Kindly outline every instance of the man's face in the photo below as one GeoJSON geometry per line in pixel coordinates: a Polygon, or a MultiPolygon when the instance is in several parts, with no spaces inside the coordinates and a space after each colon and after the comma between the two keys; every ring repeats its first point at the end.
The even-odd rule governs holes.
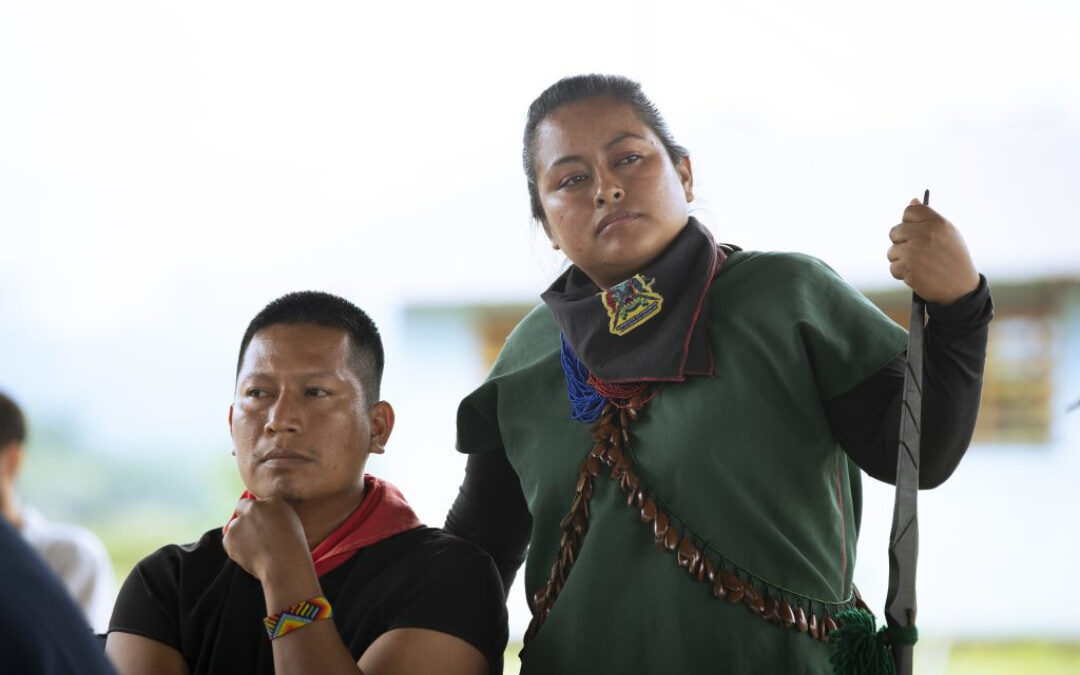
{"type": "Polygon", "coordinates": [[[392,411],[387,418],[388,404],[367,401],[359,379],[350,366],[351,344],[346,331],[309,324],[277,324],[256,332],[245,352],[229,417],[239,473],[246,487],[259,498],[280,497],[292,502],[327,502],[356,500],[363,491],[362,474],[369,452],[381,452],[392,428],[392,411]]]}

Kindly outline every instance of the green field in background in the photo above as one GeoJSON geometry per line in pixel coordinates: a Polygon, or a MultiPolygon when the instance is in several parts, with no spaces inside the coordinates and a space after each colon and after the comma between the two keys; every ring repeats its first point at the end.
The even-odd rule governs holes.
{"type": "Polygon", "coordinates": [[[956,642],[950,647],[946,675],[1004,675],[1008,674],[1041,675],[1080,674],[1080,642],[1067,643],[1043,641],[1026,641],[1022,642],[956,642]]]}
{"type": "MultiPolygon", "coordinates": [[[[929,669],[944,675],[1057,675],[1080,674],[1080,642],[1023,641],[1019,642],[954,642],[947,650],[947,659],[943,670],[929,669]]],[[[521,648],[521,643],[510,643],[506,649],[504,675],[518,675],[521,667],[517,655],[521,648]]]]}

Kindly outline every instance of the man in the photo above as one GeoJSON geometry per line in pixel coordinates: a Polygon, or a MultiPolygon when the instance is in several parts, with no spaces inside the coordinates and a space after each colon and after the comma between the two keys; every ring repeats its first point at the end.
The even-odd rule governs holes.
{"type": "Polygon", "coordinates": [[[100,631],[106,630],[115,590],[111,563],[105,548],[99,539],[87,529],[75,525],[49,521],[35,509],[20,502],[14,487],[24,459],[26,436],[26,424],[22,411],[12,399],[0,392],[0,512],[5,520],[12,525],[60,578],[72,597],[94,629],[100,631]]]}
{"type": "Polygon", "coordinates": [[[384,354],[376,327],[362,311],[346,301],[322,292],[291,293],[267,305],[250,323],[241,343],[234,396],[229,421],[239,473],[247,489],[226,528],[208,531],[196,544],[164,547],[141,562],[125,582],[114,610],[106,650],[122,674],[250,673],[391,674],[441,673],[482,674],[499,668],[508,632],[500,579],[491,559],[472,544],[420,524],[394,486],[362,473],[369,453],[382,453],[394,425],[394,409],[378,397],[384,354]]]}

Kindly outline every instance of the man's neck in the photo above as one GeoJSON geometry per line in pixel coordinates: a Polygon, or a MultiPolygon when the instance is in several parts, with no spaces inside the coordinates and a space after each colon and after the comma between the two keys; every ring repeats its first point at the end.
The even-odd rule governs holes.
{"type": "Polygon", "coordinates": [[[347,499],[338,498],[324,502],[320,501],[290,502],[300,519],[303,526],[309,549],[313,550],[336,530],[354,513],[361,503],[367,492],[362,484],[359,493],[347,499]]]}

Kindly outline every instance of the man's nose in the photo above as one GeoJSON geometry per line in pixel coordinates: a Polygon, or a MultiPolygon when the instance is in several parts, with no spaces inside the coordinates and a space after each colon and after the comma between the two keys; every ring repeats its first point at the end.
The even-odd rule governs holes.
{"type": "Polygon", "coordinates": [[[294,433],[300,431],[302,427],[302,422],[298,403],[293,395],[286,391],[282,391],[271,408],[265,427],[267,433],[294,433]]]}

